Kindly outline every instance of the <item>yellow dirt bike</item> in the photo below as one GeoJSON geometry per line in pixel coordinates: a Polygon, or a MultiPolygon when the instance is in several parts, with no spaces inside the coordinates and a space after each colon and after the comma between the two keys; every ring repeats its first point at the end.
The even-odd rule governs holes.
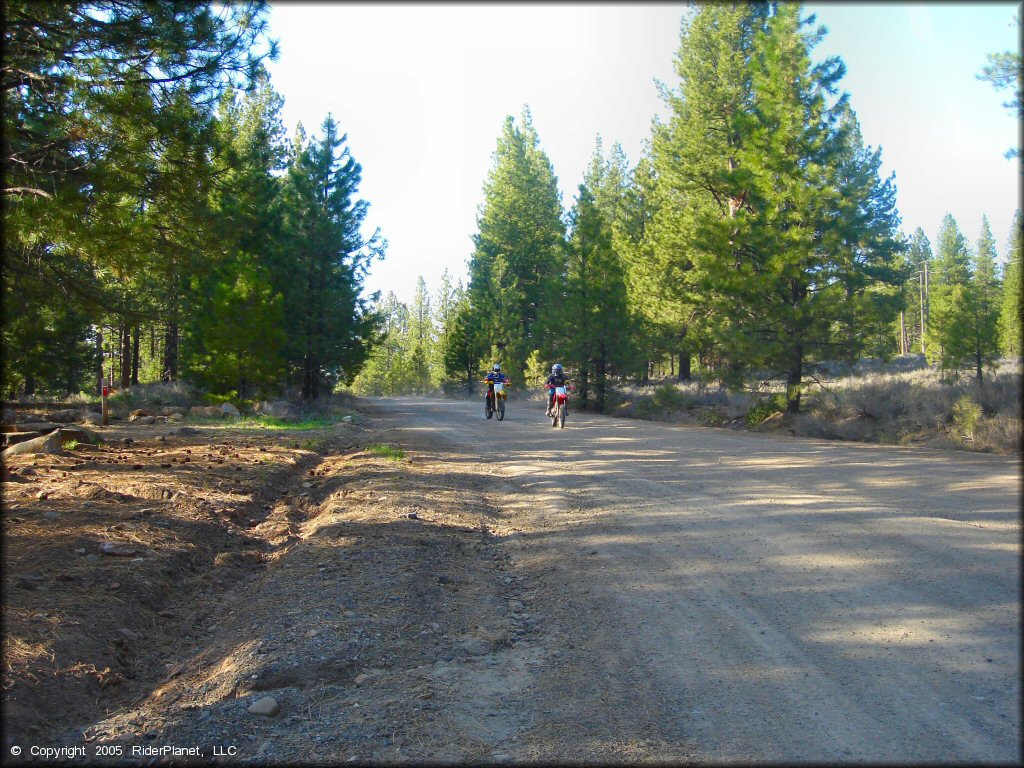
{"type": "Polygon", "coordinates": [[[507,396],[504,387],[504,382],[490,381],[484,381],[489,386],[485,395],[485,415],[488,420],[496,413],[498,421],[504,420],[505,410],[505,404],[507,396]]]}

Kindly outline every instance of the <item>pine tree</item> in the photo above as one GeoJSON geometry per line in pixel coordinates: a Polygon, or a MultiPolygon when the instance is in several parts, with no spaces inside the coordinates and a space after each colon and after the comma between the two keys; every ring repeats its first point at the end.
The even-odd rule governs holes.
{"type": "Polygon", "coordinates": [[[628,364],[628,319],[625,280],[621,262],[612,247],[611,232],[593,195],[586,184],[581,184],[576,202],[570,214],[571,237],[568,243],[568,266],[565,301],[559,307],[567,361],[576,377],[581,401],[587,401],[593,384],[595,403],[598,411],[604,411],[609,375],[624,369],[628,364]]]}
{"type": "Polygon", "coordinates": [[[421,394],[430,390],[432,377],[430,365],[435,344],[433,322],[430,299],[424,279],[420,276],[417,282],[417,286],[412,305],[409,309],[408,337],[405,341],[410,364],[410,379],[407,384],[408,390],[421,394]]]}
{"type": "Polygon", "coordinates": [[[949,371],[956,371],[963,363],[967,355],[964,333],[969,298],[968,293],[971,256],[966,240],[960,231],[952,215],[947,213],[943,219],[937,238],[935,264],[929,308],[929,360],[939,364],[944,374],[949,371]]]}
{"type": "Polygon", "coordinates": [[[322,124],[323,138],[305,143],[301,133],[296,137],[296,151],[287,173],[283,195],[284,226],[288,242],[287,257],[292,276],[285,294],[285,315],[290,334],[289,359],[301,384],[303,399],[312,399],[339,381],[350,382],[358,372],[370,349],[377,319],[360,295],[363,278],[372,259],[382,255],[386,244],[377,233],[365,241],[359,230],[369,203],[354,198],[361,176],[361,167],[352,157],[330,114],[322,124]]]}
{"type": "Polygon", "coordinates": [[[993,366],[999,355],[999,344],[998,325],[1000,310],[999,300],[1000,288],[996,272],[996,249],[987,218],[983,216],[982,226],[972,265],[965,318],[964,341],[970,361],[973,365],[978,383],[983,383],[983,369],[993,366]]]}
{"type": "Polygon", "coordinates": [[[481,349],[497,348],[502,353],[504,367],[521,382],[529,351],[542,346],[546,331],[543,314],[550,301],[550,294],[562,272],[562,243],[564,235],[560,197],[550,161],[542,150],[528,109],[524,109],[518,127],[511,115],[507,118],[493,156],[493,165],[484,186],[484,200],[478,212],[474,249],[469,265],[470,279],[468,291],[476,328],[481,336],[481,349]]]}
{"type": "Polygon", "coordinates": [[[1022,266],[1021,233],[1022,223],[1019,209],[1015,214],[1008,239],[1007,258],[1003,280],[1003,289],[999,325],[1000,336],[1003,352],[1008,356],[1022,358],[1022,346],[1021,339],[1024,326],[1024,287],[1021,280],[1022,266]]]}
{"type": "Polygon", "coordinates": [[[856,354],[866,339],[881,337],[898,308],[897,286],[903,279],[894,265],[899,249],[893,180],[879,180],[880,154],[862,146],[857,123],[844,95],[835,98],[844,67],[837,57],[812,66],[808,53],[825,32],[804,30],[815,18],[801,19],[801,6],[782,4],[769,8],[761,5],[702,5],[686,28],[677,61],[682,92],[666,96],[674,113],[669,124],[656,133],[654,147],[664,215],[658,248],[663,283],[674,286],[679,306],[693,306],[698,331],[712,340],[717,353],[735,375],[750,367],[787,377],[787,412],[799,411],[806,362],[856,354]]]}
{"type": "Polygon", "coordinates": [[[927,327],[928,297],[925,288],[926,268],[934,275],[933,258],[931,245],[922,228],[918,227],[913,234],[904,257],[904,270],[908,277],[903,287],[904,315],[904,330],[906,337],[906,348],[908,352],[915,349],[919,349],[923,355],[926,351],[923,330],[927,327]]]}

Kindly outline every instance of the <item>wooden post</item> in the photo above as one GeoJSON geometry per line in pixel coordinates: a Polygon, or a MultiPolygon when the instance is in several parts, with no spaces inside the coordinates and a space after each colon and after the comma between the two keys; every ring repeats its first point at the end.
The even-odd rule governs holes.
{"type": "Polygon", "coordinates": [[[108,393],[108,388],[105,384],[102,388],[102,422],[103,426],[109,426],[109,416],[108,393]]]}

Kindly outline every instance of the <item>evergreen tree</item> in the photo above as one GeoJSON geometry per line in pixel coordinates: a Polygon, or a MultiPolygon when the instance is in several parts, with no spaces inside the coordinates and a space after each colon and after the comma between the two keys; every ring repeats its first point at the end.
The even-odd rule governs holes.
{"type": "Polygon", "coordinates": [[[825,32],[803,30],[814,18],[800,19],[801,6],[782,4],[769,8],[761,5],[702,5],[685,29],[676,67],[683,83],[680,94],[666,94],[674,113],[670,124],[655,134],[655,156],[666,216],[658,249],[664,283],[674,286],[679,305],[693,305],[702,332],[709,335],[733,372],[749,367],[786,374],[788,413],[799,412],[805,363],[836,356],[853,357],[870,337],[881,337],[899,307],[896,287],[903,278],[893,265],[900,248],[895,230],[898,223],[892,180],[879,180],[880,154],[862,146],[858,125],[844,95],[835,98],[844,67],[836,57],[812,66],[808,53],[825,32]]]}
{"type": "Polygon", "coordinates": [[[412,305],[409,309],[408,334],[405,343],[410,365],[410,380],[407,385],[410,391],[418,393],[426,393],[431,387],[431,369],[430,362],[433,357],[433,350],[435,346],[433,320],[430,299],[424,279],[420,276],[417,282],[417,286],[412,305]]]}
{"type": "Polygon", "coordinates": [[[559,308],[566,360],[577,377],[580,401],[586,402],[593,386],[596,407],[600,412],[604,409],[609,375],[623,369],[628,362],[628,329],[625,279],[620,261],[612,248],[611,231],[587,185],[581,184],[576,204],[570,214],[571,237],[568,243],[568,266],[565,298],[559,308]]]}
{"type": "Polygon", "coordinates": [[[633,320],[633,340],[631,345],[635,351],[634,372],[639,380],[646,382],[650,363],[668,349],[674,328],[686,327],[685,321],[669,316],[673,303],[660,299],[664,286],[657,276],[654,253],[656,239],[653,227],[654,220],[658,213],[657,192],[657,179],[648,148],[628,178],[618,215],[612,227],[613,246],[622,259],[626,284],[629,310],[633,320]]]}
{"type": "Polygon", "coordinates": [[[518,127],[511,116],[507,118],[493,156],[493,164],[484,186],[484,200],[478,212],[474,249],[469,265],[470,279],[468,292],[476,326],[481,336],[481,349],[497,348],[502,353],[504,367],[521,382],[529,351],[542,345],[545,334],[543,311],[550,301],[550,292],[562,272],[562,243],[564,235],[560,197],[550,161],[542,150],[528,109],[524,109],[518,127]]]}
{"type": "MultiPolygon", "coordinates": [[[[1024,117],[1024,100],[1022,100],[1022,91],[1024,91],[1024,68],[1022,64],[1021,51],[1007,51],[988,55],[988,63],[977,78],[990,82],[996,90],[1012,89],[1012,95],[1009,101],[1004,103],[1004,106],[1017,114],[1018,118],[1024,117]]],[[[1020,148],[1011,148],[1004,154],[1008,158],[1020,157],[1020,148]]],[[[1019,15],[1014,21],[1012,26],[1019,27],[1019,15]]]]}
{"type": "Polygon", "coordinates": [[[906,337],[906,348],[908,352],[916,349],[925,354],[925,337],[922,332],[927,326],[928,304],[925,288],[925,268],[929,269],[934,275],[933,258],[931,245],[922,228],[917,227],[911,238],[904,259],[904,272],[908,276],[903,288],[903,299],[905,310],[903,331],[906,337]]]}
{"type": "Polygon", "coordinates": [[[434,376],[433,385],[438,386],[448,379],[445,361],[452,343],[457,309],[465,293],[461,281],[453,286],[449,271],[445,269],[441,277],[441,282],[433,304],[434,310],[433,322],[437,339],[431,366],[434,376]]]}
{"type": "Polygon", "coordinates": [[[1021,280],[1022,264],[1021,237],[1021,217],[1019,209],[1015,214],[1009,235],[1005,269],[1003,280],[1003,290],[999,324],[999,328],[1002,350],[1006,356],[1021,358],[1023,353],[1021,339],[1024,326],[1024,287],[1021,280]]]}
{"type": "Polygon", "coordinates": [[[305,142],[300,132],[296,139],[296,150],[286,176],[283,197],[284,226],[288,242],[286,253],[292,276],[284,296],[286,324],[290,331],[289,360],[301,384],[303,399],[313,398],[339,381],[350,382],[358,372],[367,355],[375,333],[376,318],[360,295],[362,282],[373,258],[382,256],[386,244],[377,233],[366,241],[359,232],[369,204],[354,198],[361,176],[361,167],[352,157],[330,114],[322,124],[323,139],[305,142]]]}
{"type": "Polygon", "coordinates": [[[967,353],[974,368],[978,384],[983,383],[983,368],[992,366],[999,357],[999,346],[998,325],[1000,310],[999,298],[1000,288],[996,272],[996,249],[987,218],[983,216],[982,226],[972,265],[965,318],[964,339],[967,353]]]}
{"type": "Polygon", "coordinates": [[[214,234],[221,247],[207,278],[193,289],[206,299],[198,301],[186,324],[190,343],[184,364],[194,379],[219,391],[236,390],[241,397],[250,397],[259,387],[283,382],[285,337],[282,289],[276,288],[289,279],[280,271],[280,251],[282,247],[281,213],[278,198],[279,186],[274,174],[285,167],[287,148],[280,116],[283,101],[263,75],[254,91],[242,95],[230,90],[223,99],[216,128],[218,153],[214,160],[214,181],[211,193],[211,203],[217,228],[214,234]],[[260,312],[245,311],[250,306],[260,306],[260,312]]]}
{"type": "Polygon", "coordinates": [[[934,276],[932,280],[928,331],[929,335],[929,360],[939,364],[943,372],[957,371],[967,355],[964,333],[969,298],[968,289],[971,255],[965,238],[959,229],[952,215],[947,213],[943,219],[937,238],[934,276]]]}

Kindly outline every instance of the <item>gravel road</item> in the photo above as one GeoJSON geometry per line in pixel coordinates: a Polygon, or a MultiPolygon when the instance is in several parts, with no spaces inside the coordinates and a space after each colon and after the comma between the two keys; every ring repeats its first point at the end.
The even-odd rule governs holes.
{"type": "MultiPolygon", "coordinates": [[[[571,413],[564,430],[550,428],[537,402],[510,402],[506,421],[484,420],[480,403],[421,398],[367,400],[397,443],[422,458],[459,464],[484,480],[481,489],[516,568],[530,585],[545,658],[525,684],[527,713],[493,713],[489,724],[509,731],[505,757],[687,758],[703,761],[1020,762],[1020,468],[1018,459],[974,454],[847,444],[654,423],[571,413]],[[531,722],[517,743],[515,727],[531,722]]],[[[469,712],[483,689],[466,679],[463,694],[469,712]]]]}

